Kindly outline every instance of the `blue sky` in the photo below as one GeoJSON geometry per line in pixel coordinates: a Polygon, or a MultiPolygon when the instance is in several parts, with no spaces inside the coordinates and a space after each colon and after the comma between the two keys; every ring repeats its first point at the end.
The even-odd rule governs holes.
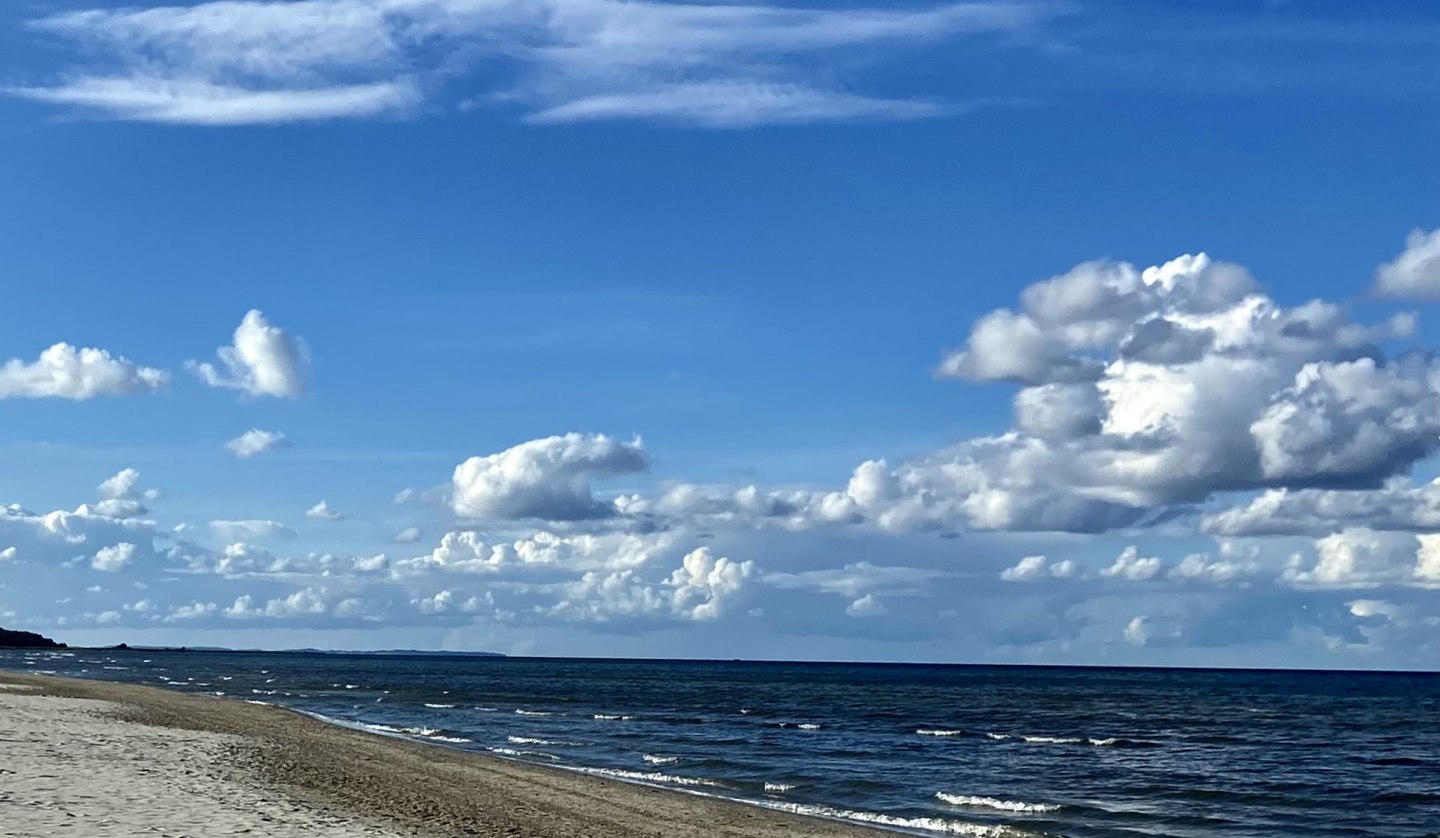
{"type": "Polygon", "coordinates": [[[7,4],[0,12],[0,366],[0,552],[0,619],[81,642],[480,648],[511,652],[908,660],[1436,668],[1440,543],[1430,544],[1440,384],[1426,352],[1440,278],[1436,95],[1440,93],[1440,15],[1417,3],[1195,2],[713,4],[595,0],[327,0],[147,6],[68,1],[7,4]],[[286,443],[243,458],[225,444],[256,428],[286,443]],[[228,345],[247,359],[227,369],[216,350],[228,345]],[[61,342],[108,356],[42,352],[61,342]],[[322,499],[343,518],[306,517],[322,499]]]}

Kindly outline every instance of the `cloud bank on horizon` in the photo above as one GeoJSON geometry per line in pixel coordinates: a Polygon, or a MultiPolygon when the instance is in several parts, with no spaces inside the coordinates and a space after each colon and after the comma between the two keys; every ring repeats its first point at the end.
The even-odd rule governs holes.
{"type": "MultiPolygon", "coordinates": [[[[1404,310],[1372,323],[1354,319],[1343,302],[1315,299],[1292,306],[1275,300],[1246,268],[1196,253],[1146,268],[1109,260],[1087,262],[1023,288],[1014,306],[991,311],[936,360],[934,386],[999,386],[1013,392],[1010,426],[902,460],[871,459],[854,465],[843,485],[804,486],[692,483],[670,474],[652,490],[630,490],[623,482],[657,471],[664,457],[641,440],[577,430],[466,458],[427,488],[402,490],[390,508],[408,516],[404,529],[321,502],[292,514],[329,529],[374,529],[375,552],[288,550],[298,531],[286,521],[250,518],[164,521],[168,495],[148,486],[133,467],[107,477],[74,510],[0,506],[0,617],[13,624],[87,631],[231,630],[241,626],[360,632],[435,627],[523,633],[576,630],[617,638],[693,627],[745,637],[760,631],[953,646],[969,657],[1015,660],[1213,660],[1212,651],[1301,647],[1311,663],[1437,665],[1435,593],[1440,587],[1440,482],[1417,477],[1440,446],[1440,360],[1425,346],[1419,316],[1404,310]],[[1034,537],[1050,545],[1043,553],[1023,548],[1034,537]]],[[[310,352],[302,339],[251,310],[215,366],[190,364],[203,385],[241,390],[238,414],[257,396],[305,397],[310,352]]],[[[173,378],[102,350],[65,348],[54,361],[11,360],[0,371],[0,394],[62,400],[147,395],[173,378]]],[[[1371,293],[1420,302],[1440,298],[1434,232],[1416,231],[1404,251],[1378,268],[1371,293]]],[[[225,444],[237,457],[252,458],[286,443],[281,433],[253,429],[225,444]]]]}

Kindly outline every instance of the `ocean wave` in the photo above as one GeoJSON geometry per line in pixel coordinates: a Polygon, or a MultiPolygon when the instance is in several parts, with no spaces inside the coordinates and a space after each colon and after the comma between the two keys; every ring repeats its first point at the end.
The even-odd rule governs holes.
{"type": "Polygon", "coordinates": [[[673,775],[659,772],[647,772],[605,768],[579,767],[575,770],[584,773],[633,781],[642,782],[659,783],[690,787],[706,787],[725,788],[724,784],[714,780],[673,775]]]}
{"type": "Polygon", "coordinates": [[[1143,740],[1127,739],[1116,737],[1075,737],[1040,735],[1015,735],[995,733],[986,733],[987,738],[999,741],[1018,739],[1029,744],[1052,745],[1086,745],[1097,747],[1146,748],[1159,747],[1158,743],[1143,740]]]}
{"type": "Polygon", "coordinates": [[[595,720],[610,721],[625,721],[634,720],[635,716],[612,714],[595,714],[591,717],[595,720]]]}
{"type": "Polygon", "coordinates": [[[774,794],[783,794],[793,790],[797,787],[793,784],[770,782],[764,783],[764,792],[774,794]]]}
{"type": "Polygon", "coordinates": [[[955,737],[965,735],[965,732],[961,730],[939,729],[918,729],[914,732],[919,735],[938,737],[955,737]]]}
{"type": "Polygon", "coordinates": [[[556,713],[549,711],[543,711],[529,710],[517,708],[514,712],[518,715],[527,716],[535,716],[539,717],[556,715],[556,713]]]}
{"type": "Polygon", "coordinates": [[[778,722],[774,726],[784,729],[797,729],[810,731],[822,729],[823,725],[816,723],[806,723],[778,722]]]}
{"type": "Polygon", "coordinates": [[[936,798],[946,803],[957,806],[1027,814],[1051,812],[1061,809],[1061,805],[1053,804],[1031,803],[1007,800],[984,796],[960,795],[937,791],[936,798]]]}
{"type": "Polygon", "coordinates": [[[857,810],[843,809],[820,805],[763,801],[759,805],[801,815],[870,824],[898,829],[967,836],[971,838],[1024,838],[1033,834],[1007,826],[976,823],[932,817],[904,817],[857,810]]]}
{"type": "Polygon", "coordinates": [[[431,709],[453,709],[457,706],[454,704],[425,703],[424,706],[431,709]]]}
{"type": "Polygon", "coordinates": [[[657,755],[646,753],[642,757],[645,762],[655,765],[669,765],[679,763],[682,757],[657,755]]]}
{"type": "Polygon", "coordinates": [[[506,739],[511,744],[540,746],[545,747],[585,747],[587,743],[571,741],[555,740],[524,736],[510,735],[506,739]]]}

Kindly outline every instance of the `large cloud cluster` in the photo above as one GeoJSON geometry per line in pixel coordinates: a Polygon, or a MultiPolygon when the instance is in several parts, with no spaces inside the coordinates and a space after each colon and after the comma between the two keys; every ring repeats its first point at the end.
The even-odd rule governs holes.
{"type": "Polygon", "coordinates": [[[631,474],[646,470],[650,464],[639,439],[627,443],[601,434],[587,435],[574,433],[529,441],[496,454],[473,457],[458,465],[453,473],[451,505],[458,516],[507,520],[534,519],[569,521],[609,517],[615,514],[614,504],[595,499],[591,492],[590,480],[631,474]]]}

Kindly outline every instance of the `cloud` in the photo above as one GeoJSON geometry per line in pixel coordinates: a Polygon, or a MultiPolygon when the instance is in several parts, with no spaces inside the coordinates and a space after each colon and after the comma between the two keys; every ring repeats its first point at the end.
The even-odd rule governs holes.
{"type": "Polygon", "coordinates": [[[230,619],[250,619],[257,618],[286,619],[321,616],[327,614],[330,609],[329,599],[324,592],[305,587],[286,596],[269,599],[263,606],[254,603],[253,597],[247,594],[239,597],[222,612],[224,617],[230,619]]]}
{"type": "Polygon", "coordinates": [[[693,621],[713,620],[720,616],[730,604],[741,596],[749,579],[756,573],[753,561],[736,562],[724,557],[715,557],[708,548],[702,547],[686,555],[681,564],[668,578],[658,583],[648,583],[637,570],[620,570],[607,573],[597,571],[586,573],[577,581],[566,585],[559,602],[549,609],[549,614],[568,620],[604,622],[620,619],[639,619],[667,617],[693,621]]]}
{"type": "Polygon", "coordinates": [[[337,85],[305,90],[258,90],[203,81],[147,78],[142,76],[121,78],[83,77],[72,79],[60,88],[20,87],[10,89],[11,94],[51,104],[70,105],[106,113],[118,119],[145,122],[218,126],[282,123],[405,113],[419,105],[423,96],[416,82],[407,79],[354,85],[337,85]]]}
{"type": "Polygon", "coordinates": [[[208,527],[214,536],[227,542],[236,542],[278,537],[293,538],[296,534],[293,529],[277,521],[251,519],[253,520],[213,520],[208,523],[208,527]]]}
{"type": "Polygon", "coordinates": [[[1077,567],[1072,560],[1063,560],[1052,564],[1046,556],[1037,555],[1022,558],[1017,564],[1002,571],[1001,576],[1002,580],[1014,582],[1032,582],[1047,578],[1067,579],[1075,576],[1077,567]]]}
{"type": "Polygon", "coordinates": [[[946,355],[938,369],[940,377],[1017,383],[1015,428],[1006,434],[973,439],[895,467],[867,462],[855,475],[869,487],[860,511],[890,529],[919,527],[1096,532],[1136,524],[1165,506],[1202,502],[1218,493],[1272,487],[1357,488],[1378,485],[1440,447],[1440,371],[1433,360],[1413,354],[1387,359],[1376,342],[1411,337],[1416,320],[1404,312],[1374,326],[1355,322],[1334,304],[1318,300],[1288,309],[1266,296],[1246,270],[1201,254],[1141,270],[1122,262],[1089,262],[1023,290],[1018,310],[1001,309],[981,318],[962,347],[946,355]]]}
{"type": "Polygon", "coordinates": [[[12,86],[11,95],[93,111],[113,118],[172,123],[223,125],[405,115],[449,90],[472,90],[467,106],[519,106],[533,122],[640,118],[710,127],[863,119],[903,119],[931,116],[948,110],[931,102],[859,92],[841,79],[860,75],[854,56],[900,56],[905,45],[973,40],[1021,45],[1012,35],[1032,32],[1063,9],[1059,4],[1034,2],[954,2],[923,9],[864,8],[816,9],[723,3],[598,0],[537,0],[521,3],[480,0],[305,0],[288,3],[230,0],[183,6],[68,11],[30,22],[30,29],[77,44],[75,63],[56,83],[12,86]]]}
{"type": "Polygon", "coordinates": [[[1381,296],[1429,301],[1440,301],[1440,228],[1428,233],[1418,229],[1411,232],[1406,240],[1407,249],[1394,260],[1381,266],[1377,271],[1374,291],[1381,296]]]}
{"type": "Polygon", "coordinates": [[[411,526],[402,530],[392,537],[392,542],[401,544],[414,543],[420,541],[423,536],[423,532],[419,527],[411,526]]]}
{"type": "Polygon", "coordinates": [[[57,565],[79,559],[88,560],[96,570],[120,569],[138,556],[152,553],[156,531],[154,523],[133,518],[106,515],[89,505],[82,505],[72,512],[61,510],[37,514],[15,505],[0,506],[0,545],[5,543],[9,561],[23,561],[36,566],[57,565]]]}
{"type": "Polygon", "coordinates": [[[216,603],[195,601],[189,604],[174,607],[164,619],[165,622],[189,621],[211,617],[217,612],[216,603]]]}
{"type": "Polygon", "coordinates": [[[911,596],[927,595],[935,583],[950,574],[945,571],[917,567],[876,565],[866,561],[861,561],[834,568],[826,568],[795,573],[779,572],[766,574],[759,580],[768,585],[782,589],[811,589],[851,599],[857,599],[871,593],[911,596]]]}
{"type": "Polygon", "coordinates": [[[66,343],[57,343],[42,352],[36,361],[29,363],[16,359],[8,360],[0,369],[0,400],[11,398],[60,398],[74,400],[85,400],[101,396],[122,396],[161,390],[169,383],[169,374],[161,370],[137,365],[122,357],[115,357],[105,350],[90,348],[78,349],[66,343]]]}
{"type": "Polygon", "coordinates": [[[873,594],[866,594],[852,602],[846,609],[846,614],[852,617],[861,618],[885,616],[888,612],[888,608],[873,594]]]}
{"type": "Polygon", "coordinates": [[[253,428],[224,444],[238,458],[249,458],[278,448],[289,447],[290,444],[283,433],[253,428]]]}
{"type": "Polygon", "coordinates": [[[126,542],[104,547],[97,550],[92,560],[91,565],[94,569],[109,572],[117,572],[128,566],[134,559],[137,549],[135,544],[126,542]]]}
{"type": "Polygon", "coordinates": [[[604,435],[567,434],[529,441],[493,455],[470,458],[456,467],[453,476],[451,506],[458,516],[503,520],[536,519],[567,521],[602,518],[616,514],[614,504],[598,500],[591,495],[590,480],[632,474],[650,467],[639,438],[625,443],[604,435]]]}
{"type": "Polygon", "coordinates": [[[530,116],[529,121],[539,123],[574,122],[620,119],[648,119],[709,128],[742,128],[765,124],[805,123],[839,121],[919,119],[943,114],[946,108],[929,102],[887,100],[794,85],[744,81],[709,81],[693,83],[669,84],[639,92],[604,94],[586,97],[542,110],[530,116]]]}
{"type": "Polygon", "coordinates": [[[350,517],[348,513],[342,512],[331,508],[326,501],[322,500],[304,512],[306,518],[336,521],[341,521],[346,520],[350,517]]]}
{"type": "Polygon", "coordinates": [[[1132,545],[1125,548],[1112,564],[1101,571],[1101,576],[1136,581],[1151,579],[1158,575],[1163,566],[1162,560],[1155,557],[1141,557],[1138,552],[1138,548],[1132,545]]]}
{"type": "Polygon", "coordinates": [[[1355,526],[1315,540],[1315,560],[1307,566],[1297,559],[1284,574],[1285,581],[1299,587],[1339,589],[1376,587],[1384,585],[1440,587],[1440,535],[1377,531],[1355,526]]]}
{"type": "Polygon", "coordinates": [[[454,573],[493,573],[520,568],[559,568],[571,571],[628,569],[647,565],[672,552],[679,540],[679,535],[671,532],[582,534],[564,535],[542,530],[526,537],[495,543],[473,529],[446,533],[431,553],[395,562],[392,574],[397,578],[433,572],[454,573]]]}
{"type": "Polygon", "coordinates": [[[1129,621],[1124,629],[1123,636],[1126,643],[1137,646],[1145,646],[1150,639],[1152,631],[1149,618],[1142,616],[1136,616],[1129,621]]]}
{"type": "Polygon", "coordinates": [[[1417,486],[1408,486],[1402,477],[1373,490],[1278,489],[1265,491],[1243,505],[1231,507],[1202,519],[1201,529],[1216,536],[1245,537],[1299,535],[1322,535],[1340,528],[1360,526],[1375,530],[1426,531],[1440,529],[1440,480],[1417,486]]]}
{"type": "Polygon", "coordinates": [[[303,340],[278,327],[271,325],[260,310],[250,310],[234,332],[233,345],[220,348],[217,352],[221,366],[190,360],[187,364],[207,386],[237,389],[252,397],[268,396],[282,398],[295,398],[304,394],[310,360],[309,351],[303,340]]]}
{"type": "Polygon", "coordinates": [[[101,497],[109,499],[122,499],[133,498],[136,494],[141,472],[133,468],[126,468],[101,483],[98,487],[101,497]]]}

